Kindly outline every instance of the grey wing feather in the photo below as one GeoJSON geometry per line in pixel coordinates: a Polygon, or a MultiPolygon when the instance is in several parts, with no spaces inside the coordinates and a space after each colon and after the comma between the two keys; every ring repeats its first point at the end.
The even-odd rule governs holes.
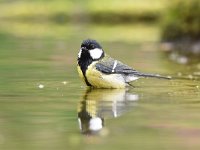
{"type": "Polygon", "coordinates": [[[140,73],[127,65],[123,64],[123,63],[112,58],[107,58],[107,59],[99,61],[96,65],[96,69],[106,74],[117,74],[115,73],[125,74],[125,75],[138,73],[140,73]],[[115,65],[116,62],[116,67],[115,65]]]}
{"type": "Polygon", "coordinates": [[[121,62],[114,59],[110,57],[107,58],[100,61],[96,64],[96,69],[102,72],[102,73],[109,74],[115,74],[119,73],[120,74],[124,74],[125,76],[132,75],[130,76],[143,77],[149,77],[165,79],[171,79],[171,77],[160,76],[159,74],[154,74],[142,73],[132,68],[127,65],[126,65],[121,62]],[[116,62],[116,67],[115,65],[116,62]]]}

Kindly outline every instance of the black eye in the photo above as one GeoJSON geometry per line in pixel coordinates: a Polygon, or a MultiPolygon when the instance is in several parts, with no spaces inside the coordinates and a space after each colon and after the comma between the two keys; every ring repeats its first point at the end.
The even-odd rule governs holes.
{"type": "Polygon", "coordinates": [[[90,48],[91,46],[91,49],[93,49],[95,48],[94,44],[91,44],[90,48]]]}

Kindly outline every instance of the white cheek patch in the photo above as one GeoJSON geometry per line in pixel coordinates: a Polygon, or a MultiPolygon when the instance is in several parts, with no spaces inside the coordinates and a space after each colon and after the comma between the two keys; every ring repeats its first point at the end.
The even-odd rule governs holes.
{"type": "Polygon", "coordinates": [[[81,56],[82,50],[81,48],[78,54],[78,58],[82,57],[81,56]]]}
{"type": "Polygon", "coordinates": [[[96,49],[89,50],[90,55],[92,58],[93,59],[98,59],[102,56],[103,52],[103,50],[98,48],[94,48],[96,49]]]}

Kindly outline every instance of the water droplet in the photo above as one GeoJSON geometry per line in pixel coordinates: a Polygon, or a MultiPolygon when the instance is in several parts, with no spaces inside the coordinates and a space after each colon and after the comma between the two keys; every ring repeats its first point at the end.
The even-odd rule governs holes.
{"type": "Polygon", "coordinates": [[[37,86],[41,89],[45,87],[44,86],[43,84],[39,84],[39,86],[37,86]]]}
{"type": "Polygon", "coordinates": [[[65,85],[69,82],[66,81],[61,82],[65,85]]]}

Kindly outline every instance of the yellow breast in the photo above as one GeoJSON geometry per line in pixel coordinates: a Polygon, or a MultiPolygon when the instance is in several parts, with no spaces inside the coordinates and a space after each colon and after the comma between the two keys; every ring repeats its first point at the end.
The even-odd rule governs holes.
{"type": "Polygon", "coordinates": [[[77,66],[77,70],[80,77],[85,84],[85,79],[81,70],[80,66],[78,64],[77,66]]]}
{"type": "Polygon", "coordinates": [[[117,74],[112,74],[106,75],[108,74],[103,74],[103,73],[97,70],[95,66],[97,62],[93,62],[88,68],[86,72],[86,77],[88,81],[93,87],[98,88],[125,88],[126,84],[123,77],[121,76],[123,75],[117,74]]]}

